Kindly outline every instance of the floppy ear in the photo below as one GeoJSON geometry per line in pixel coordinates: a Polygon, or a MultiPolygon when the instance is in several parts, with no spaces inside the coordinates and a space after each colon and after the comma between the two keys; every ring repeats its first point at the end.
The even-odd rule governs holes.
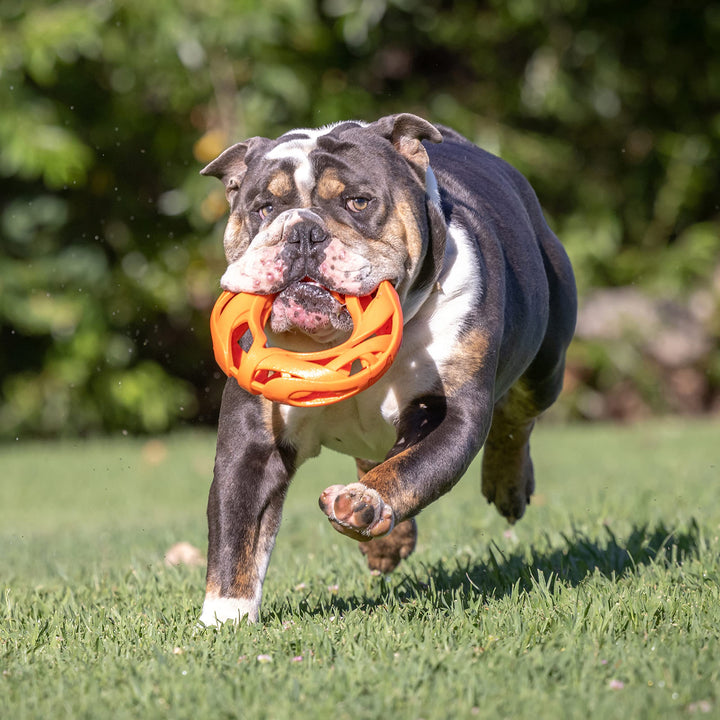
{"type": "Polygon", "coordinates": [[[258,146],[271,142],[267,138],[253,137],[246,141],[233,145],[225,150],[216,158],[200,171],[200,175],[207,175],[219,178],[228,189],[238,188],[247,171],[246,155],[258,146]]]}
{"type": "Polygon", "coordinates": [[[367,127],[391,142],[399,153],[418,170],[423,174],[429,166],[429,160],[421,141],[426,140],[439,144],[443,139],[441,134],[437,128],[429,122],[415,115],[406,113],[382,117],[367,127]]]}
{"type": "Polygon", "coordinates": [[[239,185],[247,169],[245,162],[245,158],[248,148],[248,143],[238,143],[223,151],[219,156],[212,161],[200,171],[200,174],[219,178],[227,187],[232,179],[239,185]]]}

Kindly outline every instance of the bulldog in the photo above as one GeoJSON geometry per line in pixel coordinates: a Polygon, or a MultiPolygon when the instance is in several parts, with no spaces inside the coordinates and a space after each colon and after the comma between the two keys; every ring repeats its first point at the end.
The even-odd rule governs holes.
{"type": "Polygon", "coordinates": [[[482,493],[512,524],[522,516],[535,488],[528,440],[537,417],[555,401],[562,387],[566,349],[574,332],[577,293],[569,258],[544,219],[538,200],[525,178],[504,161],[480,149],[454,131],[405,113],[369,122],[344,122],[317,129],[295,129],[274,140],[257,137],[231,146],[200,172],[221,179],[231,209],[223,240],[228,265],[220,284],[226,291],[276,295],[266,330],[270,343],[300,352],[328,348],[346,339],[354,327],[348,312],[334,294],[368,296],[384,279],[392,282],[403,307],[403,341],[393,365],[378,382],[355,396],[325,407],[299,408],[272,402],[244,391],[232,377],[226,383],[221,404],[214,475],[208,505],[209,540],[206,595],[200,619],[204,626],[259,619],[263,583],[281,518],[284,498],[295,469],[327,447],[356,458],[357,481],[325,488],[318,503],[336,531],[359,542],[371,570],[387,573],[414,550],[417,533],[415,515],[454,486],[482,447],[482,493]]]}

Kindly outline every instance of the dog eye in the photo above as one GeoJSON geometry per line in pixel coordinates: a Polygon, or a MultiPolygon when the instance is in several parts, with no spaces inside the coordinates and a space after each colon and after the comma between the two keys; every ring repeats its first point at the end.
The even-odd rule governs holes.
{"type": "Polygon", "coordinates": [[[258,209],[258,213],[262,219],[266,219],[273,211],[273,204],[268,204],[258,209]]]}
{"type": "Polygon", "coordinates": [[[346,208],[350,211],[354,213],[360,212],[364,210],[369,206],[370,202],[369,198],[359,197],[354,198],[349,198],[346,202],[346,208]]]}

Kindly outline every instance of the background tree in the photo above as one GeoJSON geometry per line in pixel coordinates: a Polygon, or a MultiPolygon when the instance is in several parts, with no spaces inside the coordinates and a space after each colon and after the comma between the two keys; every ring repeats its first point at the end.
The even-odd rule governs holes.
{"type": "MultiPolygon", "coordinates": [[[[542,1],[294,0],[177,2],[0,0],[0,378],[1,382],[0,435],[67,434],[97,430],[162,431],[183,420],[214,422],[221,382],[211,356],[207,320],[223,266],[220,236],[226,206],[220,189],[196,173],[227,144],[257,134],[273,136],[289,128],[409,110],[454,127],[516,165],[535,185],[550,221],[572,256],[584,297],[594,288],[632,285],[646,293],[693,309],[706,339],[690,365],[705,380],[699,409],[712,408],[719,391],[720,212],[717,169],[720,127],[720,23],[720,3],[542,1]]],[[[661,388],[665,370],[643,351],[583,336],[573,350],[568,412],[595,417],[591,399],[628,380],[650,410],[672,407],[661,388]]]]}

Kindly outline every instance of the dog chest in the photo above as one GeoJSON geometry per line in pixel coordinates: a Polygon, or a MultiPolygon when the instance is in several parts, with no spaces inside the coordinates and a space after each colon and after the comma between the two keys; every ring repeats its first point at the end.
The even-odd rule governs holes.
{"type": "Polygon", "coordinates": [[[363,393],[333,405],[316,408],[301,408],[286,406],[279,406],[284,425],[283,439],[291,443],[298,452],[298,465],[308,458],[317,455],[323,446],[347,455],[378,462],[382,461],[396,439],[395,423],[397,404],[391,388],[385,388],[385,393],[378,392],[381,388],[372,388],[363,393]]]}

